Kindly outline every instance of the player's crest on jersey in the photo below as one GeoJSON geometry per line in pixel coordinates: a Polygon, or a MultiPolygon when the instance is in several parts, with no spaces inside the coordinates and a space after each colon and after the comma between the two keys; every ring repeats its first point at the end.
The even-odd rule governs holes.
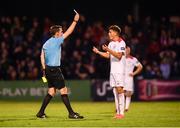
{"type": "Polygon", "coordinates": [[[125,47],[121,47],[121,50],[125,50],[125,47]]]}

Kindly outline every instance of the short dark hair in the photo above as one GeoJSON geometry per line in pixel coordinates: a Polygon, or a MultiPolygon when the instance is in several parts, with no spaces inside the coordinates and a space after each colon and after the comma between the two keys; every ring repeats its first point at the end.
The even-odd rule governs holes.
{"type": "Polygon", "coordinates": [[[54,36],[56,32],[57,32],[63,27],[59,25],[54,25],[50,27],[50,33],[53,37],[54,36]]]}
{"type": "Polygon", "coordinates": [[[126,43],[126,49],[128,46],[131,50],[131,45],[128,43],[126,43]]]}
{"type": "Polygon", "coordinates": [[[115,25],[111,25],[108,30],[112,30],[118,33],[118,34],[120,37],[121,29],[119,26],[115,25]]]}

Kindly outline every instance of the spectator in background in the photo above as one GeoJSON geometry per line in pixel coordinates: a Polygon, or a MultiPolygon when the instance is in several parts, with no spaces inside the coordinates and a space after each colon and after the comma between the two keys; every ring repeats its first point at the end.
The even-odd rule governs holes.
{"type": "Polygon", "coordinates": [[[149,58],[149,59],[154,60],[158,61],[156,60],[160,59],[157,57],[160,57],[156,55],[158,55],[160,51],[160,47],[158,42],[156,40],[152,40],[149,45],[147,50],[148,54],[147,54],[149,58]]]}
{"type": "MultiPolygon", "coordinates": [[[[45,17],[41,19],[38,17],[14,16],[1,16],[0,21],[0,80],[10,80],[13,78],[8,75],[8,68],[12,66],[17,75],[16,78],[20,80],[40,79],[40,70],[37,71],[39,75],[35,75],[37,78],[28,77],[27,71],[34,72],[27,66],[30,61],[35,60],[34,68],[40,69],[40,65],[39,58],[40,53],[42,44],[50,37],[49,32],[49,27],[55,22],[49,17],[45,17]],[[18,65],[24,60],[25,66],[22,67],[18,65]],[[28,59],[25,58],[28,56],[28,59]]],[[[134,21],[133,15],[129,14],[126,21],[121,21],[123,27],[123,31],[126,35],[129,43],[132,49],[132,53],[142,62],[147,62],[143,69],[144,78],[150,78],[146,76],[149,76],[155,78],[162,78],[162,73],[159,74],[160,66],[162,59],[159,55],[162,52],[169,50],[175,52],[176,56],[170,63],[171,72],[168,79],[175,78],[180,78],[180,59],[179,55],[180,39],[179,37],[180,33],[179,29],[180,23],[179,16],[161,17],[159,19],[155,19],[150,16],[145,16],[145,18],[139,17],[139,21],[134,21]],[[153,69],[151,71],[147,70],[147,68],[153,69]],[[146,65],[148,66],[146,69],[146,65]]],[[[95,78],[104,79],[108,78],[107,74],[109,70],[109,62],[106,60],[97,56],[91,59],[91,50],[94,44],[98,47],[102,45],[104,42],[108,42],[107,33],[104,29],[104,25],[102,21],[92,21],[86,20],[86,16],[82,16],[80,20],[81,24],[76,30],[73,35],[72,38],[68,38],[65,42],[62,47],[62,60],[63,72],[65,76],[70,79],[80,79],[75,75],[75,71],[76,65],[73,65],[74,62],[81,63],[85,73],[89,76],[81,79],[95,78]],[[81,57],[81,59],[73,58],[73,48],[81,57]],[[70,58],[67,62],[66,58],[70,58]],[[95,62],[90,62],[93,60],[95,62]],[[93,69],[95,71],[93,74],[93,69]]],[[[68,21],[63,21],[63,28],[67,28],[68,21]]],[[[111,22],[109,19],[107,22],[111,22]]]]}
{"type": "Polygon", "coordinates": [[[169,79],[171,71],[170,63],[168,62],[167,58],[163,58],[160,64],[160,68],[162,75],[163,78],[165,79],[169,79]]]}
{"type": "Polygon", "coordinates": [[[174,51],[168,50],[164,50],[166,51],[162,51],[160,54],[161,61],[160,68],[160,69],[162,73],[163,78],[165,79],[169,79],[171,72],[172,69],[171,68],[174,63],[174,61],[176,57],[176,53],[174,51]]]}

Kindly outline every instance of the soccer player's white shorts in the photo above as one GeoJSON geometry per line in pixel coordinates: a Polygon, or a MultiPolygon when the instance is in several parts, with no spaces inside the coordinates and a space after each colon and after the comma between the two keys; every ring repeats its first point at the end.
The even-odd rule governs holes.
{"type": "Polygon", "coordinates": [[[112,73],[110,73],[110,86],[113,87],[124,87],[124,76],[125,78],[124,74],[112,73]]]}
{"type": "Polygon", "coordinates": [[[133,77],[127,76],[129,77],[125,77],[125,81],[124,90],[128,91],[132,91],[133,93],[134,89],[134,84],[133,77]]]}

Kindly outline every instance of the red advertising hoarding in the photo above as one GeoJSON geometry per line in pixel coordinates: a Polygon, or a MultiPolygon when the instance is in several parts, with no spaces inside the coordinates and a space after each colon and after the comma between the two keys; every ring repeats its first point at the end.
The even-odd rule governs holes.
{"type": "Polygon", "coordinates": [[[138,92],[138,99],[141,100],[180,100],[180,80],[167,81],[163,80],[164,81],[160,80],[143,80],[139,81],[137,85],[138,89],[137,88],[138,92]]]}

